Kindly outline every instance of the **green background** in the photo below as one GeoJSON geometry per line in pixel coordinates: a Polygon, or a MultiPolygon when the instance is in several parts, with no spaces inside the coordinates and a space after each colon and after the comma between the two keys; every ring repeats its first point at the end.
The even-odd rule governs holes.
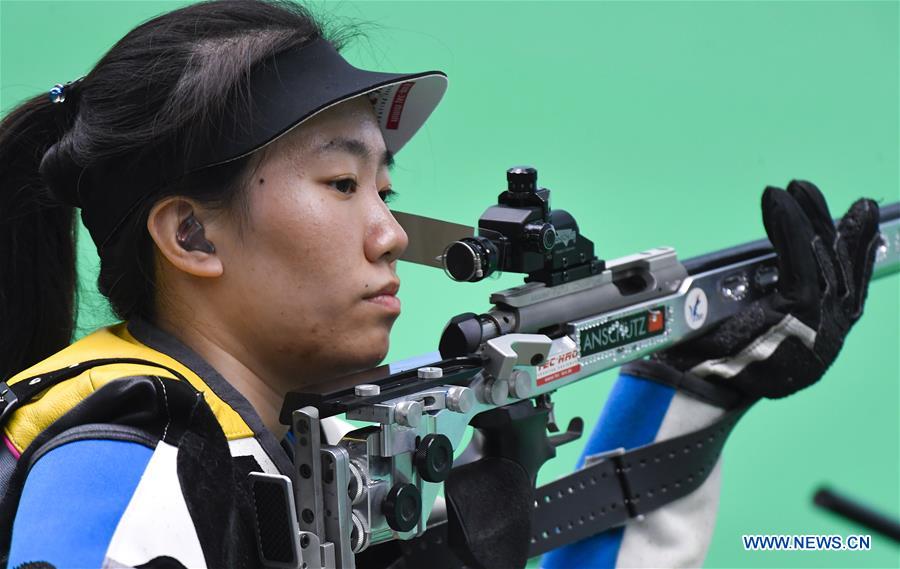
{"type": "MultiPolygon", "coordinates": [[[[394,176],[398,209],[472,225],[504,186],[506,167],[527,162],[539,168],[541,183],[554,191],[554,206],[574,212],[602,258],[612,258],[660,245],[674,246],[684,258],[763,236],[758,201],[765,184],[785,186],[794,177],[815,181],[825,192],[836,216],[862,194],[887,202],[900,200],[898,126],[898,2],[495,2],[313,2],[313,10],[334,20],[363,22],[368,35],[348,49],[347,57],[358,66],[395,71],[443,70],[450,76],[450,91],[425,128],[399,155],[394,176]]],[[[813,508],[810,495],[818,484],[829,483],[895,516],[900,515],[900,318],[900,276],[872,284],[865,315],[848,339],[840,358],[818,385],[787,400],[760,403],[743,419],[726,448],[719,515],[707,567],[900,567],[900,547],[875,535],[870,552],[744,552],[740,534],[869,533],[813,508]]],[[[21,100],[81,75],[124,33],[149,17],[178,6],[182,2],[49,2],[0,0],[0,108],[4,113],[21,100]]],[[[395,327],[391,361],[434,350],[444,323],[456,313],[486,310],[488,292],[519,283],[515,274],[473,285],[453,283],[439,271],[401,265],[404,313],[395,327]]],[[[615,375],[607,372],[556,394],[559,422],[580,414],[591,428],[615,375]]],[[[79,334],[111,319],[95,288],[96,258],[86,233],[79,246],[82,308],[79,334]]],[[[570,471],[580,446],[572,443],[540,472],[544,482],[570,471]]]]}

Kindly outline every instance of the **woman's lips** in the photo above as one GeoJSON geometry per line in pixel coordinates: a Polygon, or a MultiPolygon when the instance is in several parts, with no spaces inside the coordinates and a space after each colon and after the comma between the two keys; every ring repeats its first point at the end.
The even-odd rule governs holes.
{"type": "Polygon", "coordinates": [[[386,310],[398,314],[401,312],[401,304],[400,300],[396,295],[390,294],[380,294],[365,299],[366,301],[371,302],[380,306],[386,310]]]}
{"type": "Polygon", "coordinates": [[[392,280],[370,295],[364,298],[365,300],[381,306],[386,310],[398,315],[401,311],[401,304],[399,299],[396,295],[399,290],[400,285],[399,280],[392,280]]]}

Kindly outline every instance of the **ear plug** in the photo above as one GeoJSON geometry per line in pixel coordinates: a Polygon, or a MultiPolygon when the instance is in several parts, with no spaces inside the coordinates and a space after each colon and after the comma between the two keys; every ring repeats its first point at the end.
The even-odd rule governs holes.
{"type": "Polygon", "coordinates": [[[205,236],[203,225],[191,213],[179,226],[176,233],[176,241],[185,251],[201,251],[207,253],[215,253],[215,246],[207,240],[205,236]]]}

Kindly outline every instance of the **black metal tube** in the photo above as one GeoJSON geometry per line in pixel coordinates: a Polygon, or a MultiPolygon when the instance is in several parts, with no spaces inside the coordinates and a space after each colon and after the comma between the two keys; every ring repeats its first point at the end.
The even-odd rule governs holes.
{"type": "Polygon", "coordinates": [[[828,488],[819,488],[812,499],[816,505],[844,517],[900,543],[900,522],[892,519],[887,516],[834,491],[828,488]]]}
{"type": "MultiPolygon", "coordinates": [[[[702,255],[682,261],[689,275],[693,275],[727,265],[772,252],[773,248],[769,240],[765,238],[707,254],[702,255]]],[[[895,202],[880,207],[880,224],[900,218],[900,202],[895,202]]]]}

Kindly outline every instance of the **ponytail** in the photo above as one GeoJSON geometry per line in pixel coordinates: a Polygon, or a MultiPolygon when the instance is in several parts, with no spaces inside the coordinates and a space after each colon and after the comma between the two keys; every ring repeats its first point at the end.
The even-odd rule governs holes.
{"type": "MultiPolygon", "coordinates": [[[[185,176],[181,158],[190,155],[191,145],[221,135],[224,109],[249,106],[248,84],[253,66],[281,51],[303,47],[327,34],[305,7],[291,0],[212,0],[189,5],[144,22],[121,38],[82,79],[64,86],[64,101],[53,104],[45,94],[26,101],[0,121],[0,381],[64,348],[71,340],[75,317],[75,228],[73,207],[90,206],[90,198],[112,192],[129,181],[128,166],[152,158],[159,168],[160,187],[152,188],[120,223],[116,234],[105,243],[97,243],[100,263],[98,286],[120,319],[139,317],[154,321],[157,298],[154,269],[155,250],[145,224],[154,201],[177,194],[222,211],[239,211],[253,170],[261,155],[250,155],[185,176]],[[106,172],[117,167],[121,180],[92,177],[93,172],[106,172]],[[159,160],[160,153],[173,159],[159,160]]],[[[355,34],[353,27],[328,33],[328,40],[338,49],[355,34]]]]}
{"type": "Polygon", "coordinates": [[[75,313],[75,237],[74,208],[57,200],[40,175],[41,162],[48,149],[60,140],[73,119],[72,102],[53,104],[44,93],[26,101],[0,120],[0,380],[4,380],[68,345],[73,332],[75,313]]]}

